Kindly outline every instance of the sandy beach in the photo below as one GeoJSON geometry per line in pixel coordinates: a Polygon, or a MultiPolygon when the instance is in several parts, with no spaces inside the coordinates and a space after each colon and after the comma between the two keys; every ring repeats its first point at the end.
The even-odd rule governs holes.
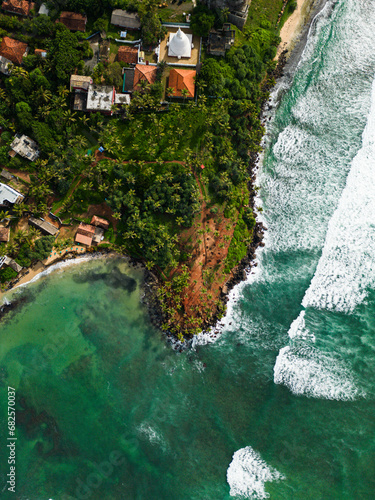
{"type": "Polygon", "coordinates": [[[298,41],[305,25],[308,20],[312,10],[315,6],[317,0],[297,0],[297,8],[284,24],[280,32],[281,42],[278,48],[276,59],[278,59],[281,53],[285,50],[291,52],[298,41]]]}
{"type": "MultiPolygon", "coordinates": [[[[27,274],[23,275],[17,283],[10,291],[14,290],[18,287],[26,284],[33,280],[37,275],[44,271],[51,266],[56,263],[68,259],[73,261],[76,258],[87,253],[86,248],[75,245],[61,251],[53,249],[50,256],[46,259],[42,261],[37,262],[34,266],[29,269],[27,274]]],[[[0,291],[0,298],[4,296],[8,291],[0,291]]]]}

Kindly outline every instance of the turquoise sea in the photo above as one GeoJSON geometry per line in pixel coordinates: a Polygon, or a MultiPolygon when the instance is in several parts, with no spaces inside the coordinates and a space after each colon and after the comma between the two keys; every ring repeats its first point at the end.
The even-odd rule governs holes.
{"type": "Polygon", "coordinates": [[[374,0],[329,0],[310,28],[309,38],[296,72],[279,82],[271,98],[264,157],[258,173],[260,216],[267,228],[264,248],[258,251],[257,264],[246,282],[233,291],[220,337],[199,336],[191,349],[178,354],[151,325],[142,302],[142,272],[127,265],[125,259],[96,259],[60,269],[15,293],[25,301],[0,321],[0,459],[1,497],[18,499],[189,500],[271,499],[278,500],[346,500],[375,498],[375,13],[374,0]],[[7,491],[7,386],[15,388],[17,396],[16,494],[7,491]]]}

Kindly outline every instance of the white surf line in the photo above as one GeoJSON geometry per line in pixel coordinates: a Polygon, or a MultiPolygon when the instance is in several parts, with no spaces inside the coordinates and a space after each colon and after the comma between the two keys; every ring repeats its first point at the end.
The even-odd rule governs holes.
{"type": "MultiPolygon", "coordinates": [[[[371,105],[368,120],[362,136],[362,147],[353,160],[339,204],[329,223],[324,247],[315,273],[302,301],[303,308],[325,309],[349,314],[366,298],[367,290],[375,286],[375,166],[375,80],[372,87],[371,105]]],[[[348,370],[337,361],[306,346],[304,352],[294,351],[288,346],[281,349],[274,368],[274,382],[280,384],[285,384],[295,393],[331,399],[352,399],[360,395],[348,370]]],[[[292,339],[307,339],[314,340],[313,335],[306,329],[304,320],[305,310],[299,316],[291,325],[288,336],[292,339]]]]}
{"type": "Polygon", "coordinates": [[[265,482],[278,481],[286,478],[275,469],[269,466],[261,457],[259,453],[248,446],[235,452],[233,456],[232,461],[227,470],[227,481],[230,487],[230,495],[243,498],[264,499],[269,498],[269,494],[265,491],[265,482]]]}

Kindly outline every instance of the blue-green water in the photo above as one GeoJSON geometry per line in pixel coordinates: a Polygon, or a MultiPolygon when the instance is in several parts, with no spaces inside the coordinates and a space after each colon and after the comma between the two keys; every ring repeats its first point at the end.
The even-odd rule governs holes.
{"type": "Polygon", "coordinates": [[[267,227],[266,246],[258,255],[258,267],[247,283],[235,289],[221,336],[214,343],[196,342],[193,350],[176,354],[150,324],[141,302],[141,273],[119,259],[94,260],[53,273],[22,290],[27,302],[1,320],[0,397],[1,477],[4,498],[52,499],[228,500],[232,498],[311,499],[372,499],[375,495],[375,318],[375,117],[373,84],[375,69],[375,1],[341,0],[329,3],[314,23],[302,60],[292,82],[282,82],[284,94],[269,126],[264,161],[259,172],[261,215],[267,227]],[[6,398],[9,384],[17,391],[16,495],[7,491],[6,398]]]}

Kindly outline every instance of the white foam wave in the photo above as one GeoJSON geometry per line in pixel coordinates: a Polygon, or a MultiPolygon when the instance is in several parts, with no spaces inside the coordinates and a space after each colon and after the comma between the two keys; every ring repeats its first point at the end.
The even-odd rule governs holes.
{"type": "Polygon", "coordinates": [[[265,487],[266,482],[275,481],[285,479],[285,477],[275,469],[267,465],[258,452],[254,451],[249,445],[235,452],[227,471],[227,481],[230,487],[230,495],[246,498],[251,498],[262,499],[269,498],[269,494],[266,492],[265,487]]]}
{"type": "Polygon", "coordinates": [[[292,349],[289,345],[280,350],[274,368],[274,382],[277,384],[285,384],[295,395],[304,395],[310,397],[320,398],[334,400],[353,400],[361,396],[365,396],[357,388],[350,372],[341,362],[312,348],[307,346],[297,349],[292,349]]]}

